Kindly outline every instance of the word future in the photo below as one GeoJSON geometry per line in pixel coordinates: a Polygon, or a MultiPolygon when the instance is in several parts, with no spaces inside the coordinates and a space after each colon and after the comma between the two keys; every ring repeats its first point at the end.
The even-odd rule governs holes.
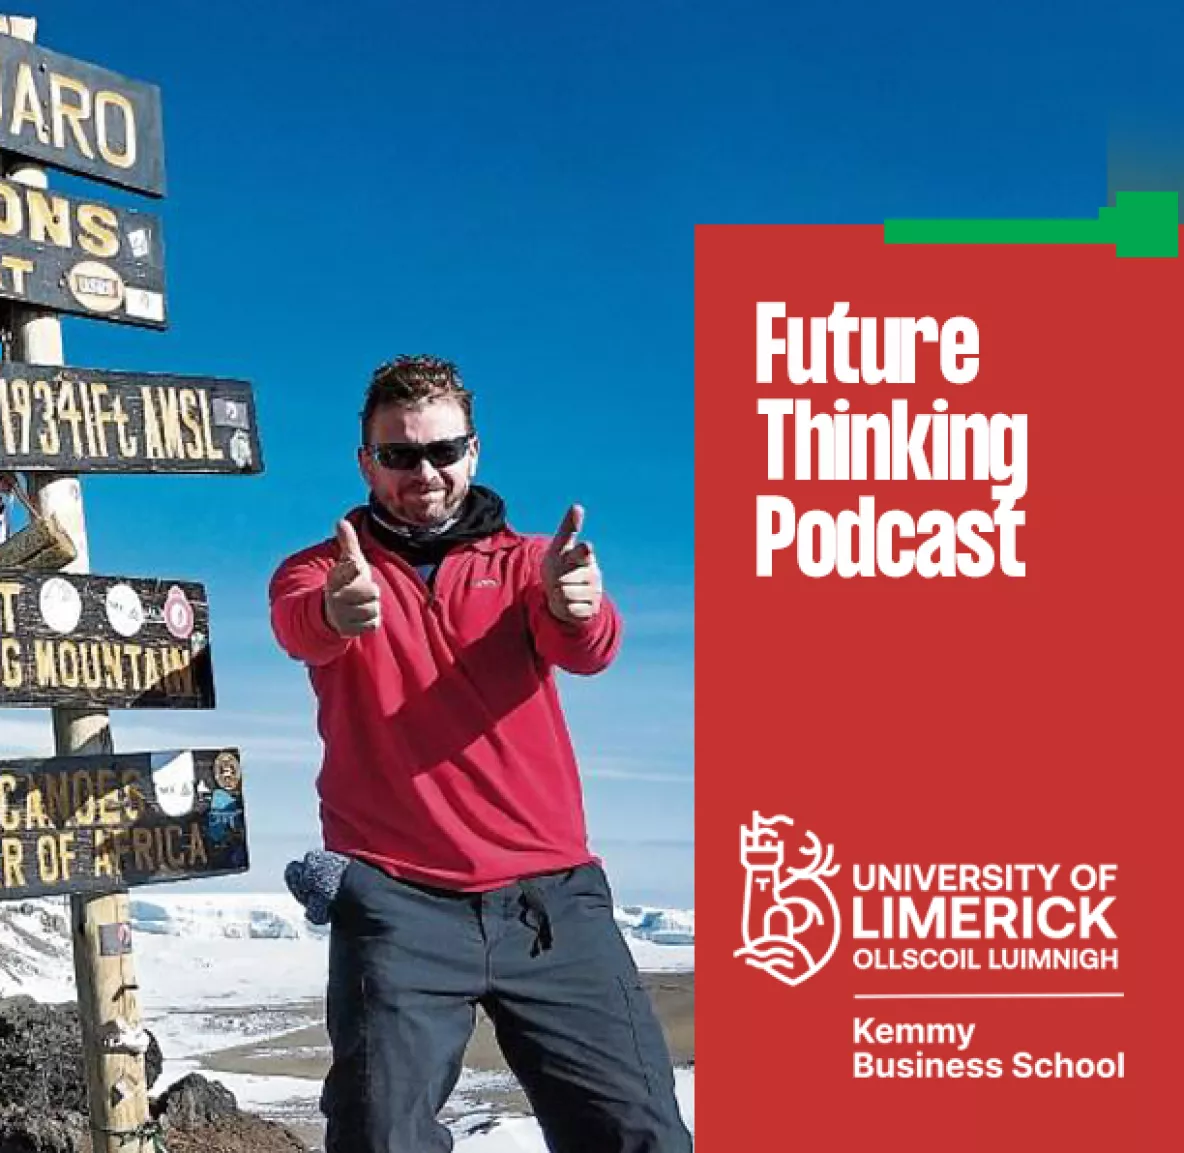
{"type": "MultiPolygon", "coordinates": [[[[995,511],[930,509],[918,515],[900,508],[880,509],[874,495],[860,495],[854,507],[835,513],[818,508],[799,514],[793,498],[766,493],[757,497],[757,576],[773,576],[775,554],[795,546],[798,569],[807,577],[905,577],[983,577],[998,568],[1007,576],[1024,577],[1027,568],[1018,555],[1018,532],[1026,516],[1015,507],[1027,490],[1027,415],[951,413],[946,398],[933,399],[930,413],[910,411],[908,400],[892,399],[887,412],[852,413],[849,399],[835,398],[832,413],[816,412],[809,398],[761,397],[756,410],[766,421],[766,473],[769,481],[785,481],[788,456],[792,454],[794,481],[989,481],[995,511]]],[[[773,324],[786,319],[785,303],[763,302],[757,304],[757,381],[769,385],[780,362],[791,385],[828,384],[915,384],[923,345],[935,344],[937,368],[945,382],[959,386],[975,381],[979,371],[979,332],[974,320],[957,316],[940,324],[932,317],[848,317],[849,304],[838,301],[828,317],[810,317],[808,350],[806,317],[789,317],[780,336],[773,324]]]]}

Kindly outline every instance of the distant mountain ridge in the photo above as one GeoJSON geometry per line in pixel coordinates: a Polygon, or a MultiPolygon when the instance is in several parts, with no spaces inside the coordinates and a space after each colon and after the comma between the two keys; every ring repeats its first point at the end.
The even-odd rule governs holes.
{"type": "MultiPolygon", "coordinates": [[[[314,940],[327,938],[328,929],[308,923],[300,906],[286,893],[220,894],[158,893],[137,889],[130,902],[131,926],[142,942],[138,949],[148,947],[145,937],[204,940],[314,940]]],[[[47,1003],[75,999],[68,904],[62,897],[0,903],[0,998],[24,993],[47,1003]]],[[[695,939],[695,911],[628,905],[614,909],[617,922],[640,961],[645,957],[653,967],[668,967],[653,960],[665,956],[674,967],[689,968],[694,964],[674,960],[692,952],[695,939]]]]}

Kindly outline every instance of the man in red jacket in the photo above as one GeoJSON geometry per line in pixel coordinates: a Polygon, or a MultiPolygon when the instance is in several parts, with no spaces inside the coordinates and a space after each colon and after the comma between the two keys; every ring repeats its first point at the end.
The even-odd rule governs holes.
{"type": "Polygon", "coordinates": [[[505,1055],[528,1095],[553,1153],[686,1153],[692,1141],[677,1112],[670,1059],[658,1024],[613,916],[613,900],[605,875],[588,848],[579,776],[552,669],[590,675],[607,667],[618,649],[621,627],[591,546],[580,539],[583,510],[573,505],[550,541],[523,537],[508,526],[500,497],[472,483],[479,452],[470,396],[453,365],[433,357],[401,357],[375,372],[363,408],[359,463],[371,496],[337,524],[336,536],[286,559],[271,580],[272,626],[283,649],[309,666],[325,753],[318,782],[325,848],[349,860],[332,906],[328,1015],[334,1058],[321,1103],[328,1120],[326,1153],[433,1153],[452,1149],[452,1139],[436,1118],[456,1083],[479,1003],[488,1012],[505,1055]]]}

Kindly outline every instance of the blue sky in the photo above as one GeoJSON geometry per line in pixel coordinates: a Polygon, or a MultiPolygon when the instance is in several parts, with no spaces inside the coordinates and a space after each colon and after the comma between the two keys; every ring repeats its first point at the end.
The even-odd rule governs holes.
{"type": "MultiPolygon", "coordinates": [[[[1173,33],[1150,8],[996,4],[967,20],[945,5],[802,6],[767,3],[458,3],[111,3],[40,3],[41,44],[162,86],[169,194],[163,203],[172,330],[163,335],[91,321],[66,321],[67,361],[83,366],[241,376],[255,384],[267,470],[261,478],[95,478],[85,484],[95,572],[201,579],[209,588],[219,707],[215,712],[115,714],[116,746],[127,749],[227,742],[243,747],[257,869],[239,887],[275,888],[284,860],[314,844],[316,745],[304,672],[274,649],[266,621],[266,580],[282,556],[329,533],[335,518],[363,495],[353,462],[357,411],[369,370],[398,352],[431,351],[458,361],[476,395],[484,482],[503,492],[517,528],[549,532],[571,500],[583,501],[609,586],[627,616],[628,645],[609,674],[563,686],[585,774],[592,836],[614,872],[619,899],[687,904],[693,900],[693,227],[700,223],[876,223],[890,216],[1091,215],[1106,198],[1107,133],[1117,124],[1179,124],[1173,33]]],[[[5,716],[12,749],[45,748],[45,715],[5,716]]],[[[699,484],[728,484],[727,445],[703,464],[699,484]]],[[[715,524],[700,547],[729,548],[735,534],[715,524]]],[[[117,203],[147,202],[104,190],[117,203]]]]}

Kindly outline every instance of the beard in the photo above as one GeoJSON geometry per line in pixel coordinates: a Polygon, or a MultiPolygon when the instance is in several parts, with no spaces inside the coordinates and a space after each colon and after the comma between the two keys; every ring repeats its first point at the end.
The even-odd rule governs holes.
{"type": "Polygon", "coordinates": [[[449,495],[443,488],[420,493],[412,492],[396,503],[379,499],[380,506],[396,526],[402,524],[414,529],[425,530],[441,530],[449,526],[459,513],[469,492],[469,483],[465,484],[449,495]]]}

